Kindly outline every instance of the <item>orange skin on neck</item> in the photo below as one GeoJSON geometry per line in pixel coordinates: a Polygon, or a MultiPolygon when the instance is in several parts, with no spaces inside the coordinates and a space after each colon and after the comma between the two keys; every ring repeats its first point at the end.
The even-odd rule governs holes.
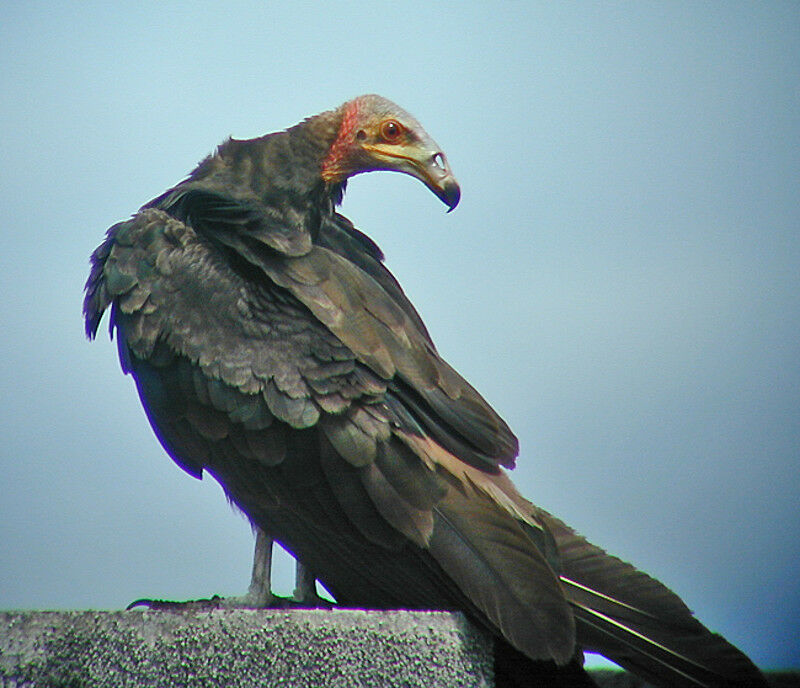
{"type": "Polygon", "coordinates": [[[321,173],[322,179],[329,183],[342,182],[347,176],[348,168],[347,161],[351,149],[355,142],[355,133],[359,112],[358,98],[347,103],[337,136],[331,147],[327,156],[323,162],[321,173]]]}

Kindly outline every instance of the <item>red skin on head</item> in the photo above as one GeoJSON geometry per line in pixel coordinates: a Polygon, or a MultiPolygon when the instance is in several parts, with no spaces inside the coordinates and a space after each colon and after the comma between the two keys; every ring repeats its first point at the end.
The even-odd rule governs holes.
{"type": "Polygon", "coordinates": [[[328,154],[323,162],[321,174],[323,180],[327,182],[335,182],[342,181],[347,175],[347,159],[349,152],[355,141],[355,132],[359,114],[358,98],[346,104],[342,121],[336,138],[331,146],[328,154]]]}

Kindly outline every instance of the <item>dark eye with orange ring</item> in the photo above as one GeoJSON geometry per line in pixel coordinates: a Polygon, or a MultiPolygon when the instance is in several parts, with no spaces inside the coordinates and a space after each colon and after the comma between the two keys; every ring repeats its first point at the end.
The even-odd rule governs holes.
{"type": "Polygon", "coordinates": [[[381,125],[380,133],[383,141],[389,143],[397,143],[401,138],[405,130],[402,124],[395,120],[392,119],[384,121],[381,125]]]}

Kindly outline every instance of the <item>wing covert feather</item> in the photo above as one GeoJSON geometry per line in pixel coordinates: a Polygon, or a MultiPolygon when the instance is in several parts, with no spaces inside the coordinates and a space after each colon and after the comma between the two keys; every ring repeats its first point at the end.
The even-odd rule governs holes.
{"type": "MultiPolygon", "coordinates": [[[[364,369],[356,373],[356,360],[351,351],[291,295],[264,279],[257,285],[237,273],[193,229],[161,211],[150,209],[110,229],[106,242],[95,252],[84,307],[88,330],[93,336],[103,312],[114,301],[111,324],[118,329],[122,362],[134,356],[142,360],[152,359],[160,341],[166,342],[171,350],[199,363],[203,375],[245,395],[261,394],[270,414],[298,429],[316,424],[322,411],[343,412],[355,398],[378,395],[385,388],[381,380],[364,369]]],[[[256,427],[267,420],[260,407],[227,392],[215,384],[199,393],[210,396],[212,405],[228,412],[234,410],[256,427]]]]}
{"type": "Polygon", "coordinates": [[[440,358],[424,333],[416,329],[408,316],[367,273],[339,255],[321,247],[315,247],[306,255],[289,258],[250,250],[249,257],[277,284],[288,290],[297,298],[348,347],[359,360],[385,379],[397,378],[414,391],[427,410],[418,418],[434,432],[439,424],[445,429],[440,435],[445,444],[448,436],[457,436],[462,444],[454,447],[457,454],[464,444],[475,446],[485,469],[492,470],[499,465],[512,466],[518,450],[517,440],[506,424],[477,392],[440,358]]]}

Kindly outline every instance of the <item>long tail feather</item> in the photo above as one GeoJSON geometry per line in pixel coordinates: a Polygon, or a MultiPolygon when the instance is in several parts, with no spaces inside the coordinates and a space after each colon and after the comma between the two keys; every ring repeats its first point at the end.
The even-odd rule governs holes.
{"type": "Polygon", "coordinates": [[[550,514],[540,510],[539,515],[555,537],[560,563],[559,576],[575,615],[577,642],[587,650],[598,652],[656,685],[680,688],[763,687],[767,685],[762,675],[749,659],[721,636],[710,631],[699,622],[679,597],[661,583],[593,545],[550,514]]]}

